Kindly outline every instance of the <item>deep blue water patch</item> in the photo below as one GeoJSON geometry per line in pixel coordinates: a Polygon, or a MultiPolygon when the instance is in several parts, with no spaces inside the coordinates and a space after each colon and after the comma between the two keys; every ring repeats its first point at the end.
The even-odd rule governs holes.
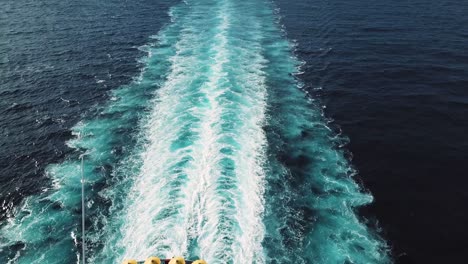
{"type": "Polygon", "coordinates": [[[301,76],[309,92],[324,103],[327,116],[334,119],[335,129],[340,129],[351,139],[347,147],[353,154],[353,163],[359,171],[359,177],[375,197],[375,202],[362,211],[371,222],[378,222],[390,244],[397,263],[457,263],[465,261],[466,234],[465,223],[468,219],[464,209],[468,200],[465,192],[468,152],[468,138],[465,131],[468,126],[468,49],[467,19],[468,7],[467,2],[418,0],[414,1],[283,1],[278,1],[289,38],[297,40],[297,55],[307,63],[301,76]]]}

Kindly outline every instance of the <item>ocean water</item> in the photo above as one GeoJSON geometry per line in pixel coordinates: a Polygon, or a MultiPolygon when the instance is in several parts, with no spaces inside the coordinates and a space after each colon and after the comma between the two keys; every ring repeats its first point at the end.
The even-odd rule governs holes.
{"type": "Polygon", "coordinates": [[[430,1],[426,0],[404,1],[306,1],[278,1],[289,38],[297,41],[297,56],[308,63],[303,68],[304,74],[300,76],[313,96],[320,99],[326,107],[325,112],[351,141],[346,147],[353,155],[353,164],[359,171],[359,177],[375,198],[373,203],[360,212],[383,229],[383,235],[390,244],[396,263],[465,263],[465,254],[468,216],[467,212],[468,196],[465,188],[468,168],[468,139],[467,135],[468,119],[468,33],[468,3],[464,1],[430,1]]]}
{"type": "Polygon", "coordinates": [[[285,37],[274,3],[267,1],[238,2],[205,0],[179,2],[169,9],[169,22],[140,49],[148,54],[140,60],[143,65],[142,73],[131,82],[111,91],[107,102],[99,109],[96,117],[82,120],[70,129],[73,136],[67,143],[72,150],[62,162],[48,165],[44,171],[50,182],[39,194],[27,196],[2,225],[1,245],[5,263],[37,263],[46,261],[50,263],[76,262],[80,260],[80,176],[86,176],[87,253],[91,263],[113,263],[125,258],[143,259],[154,254],[165,257],[183,255],[189,258],[201,257],[212,263],[277,263],[294,261],[304,263],[389,262],[385,243],[355,216],[354,208],[370,203],[373,198],[362,191],[352,178],[354,174],[341,148],[342,139],[329,128],[320,106],[300,88],[304,86],[294,75],[300,72],[301,63],[293,54],[294,47],[285,37]]]}
{"type": "Polygon", "coordinates": [[[431,184],[450,187],[462,176],[467,142],[460,128],[466,123],[466,33],[463,3],[446,2],[430,5],[423,0],[415,2],[349,1],[235,1],[231,0],[143,1],[40,1],[5,2],[0,11],[0,55],[0,88],[2,121],[0,196],[0,262],[9,263],[77,263],[81,257],[81,173],[86,177],[86,227],[87,256],[89,263],[116,263],[127,257],[143,259],[150,255],[200,257],[211,263],[393,263],[430,263],[453,262],[462,256],[453,235],[467,215],[443,211],[434,214],[432,205],[463,209],[463,189],[436,192],[431,184]],[[445,253],[428,253],[441,237],[446,238],[445,253]],[[451,230],[433,226],[437,224],[456,223],[451,230]],[[442,172],[454,181],[439,181],[442,172]],[[449,118],[433,118],[435,113],[449,118]]]}
{"type": "Polygon", "coordinates": [[[303,85],[294,75],[300,72],[301,63],[293,54],[294,46],[286,39],[274,4],[268,1],[237,2],[204,0],[176,3],[168,10],[169,22],[140,49],[148,54],[140,60],[143,66],[142,72],[128,84],[114,89],[93,118],[83,119],[71,128],[72,138],[66,142],[72,150],[61,162],[47,165],[45,173],[50,182],[39,193],[27,196],[6,220],[1,229],[2,262],[13,263],[72,263],[80,260],[80,176],[84,174],[86,186],[87,252],[90,263],[112,263],[127,258],[143,259],[154,254],[165,257],[183,255],[189,258],[201,257],[212,263],[277,263],[294,261],[304,263],[389,262],[385,243],[359,220],[353,209],[371,202],[372,197],[362,191],[352,178],[354,173],[340,148],[343,140],[329,128],[320,106],[301,89],[303,85]]]}

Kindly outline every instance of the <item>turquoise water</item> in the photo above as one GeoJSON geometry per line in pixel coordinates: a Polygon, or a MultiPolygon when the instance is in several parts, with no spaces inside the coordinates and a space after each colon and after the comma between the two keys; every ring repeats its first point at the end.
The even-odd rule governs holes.
{"type": "Polygon", "coordinates": [[[182,2],[170,9],[171,21],[141,49],[149,54],[141,60],[145,66],[141,74],[131,83],[113,91],[110,101],[100,109],[101,113],[96,119],[82,121],[73,128],[75,138],[67,143],[76,150],[65,162],[48,166],[47,173],[53,184],[39,195],[28,197],[2,228],[0,237],[1,261],[11,263],[75,263],[80,260],[81,218],[81,156],[85,163],[87,214],[87,254],[90,263],[114,263],[126,258],[143,259],[151,255],[166,257],[182,255],[192,258],[203,258],[212,263],[389,263],[386,244],[358,218],[355,208],[372,203],[372,196],[364,192],[353,179],[355,173],[345,156],[342,146],[346,140],[332,131],[323,115],[321,106],[302,90],[298,75],[302,63],[294,55],[294,46],[287,40],[274,4],[268,1],[199,0],[182,2]]]}

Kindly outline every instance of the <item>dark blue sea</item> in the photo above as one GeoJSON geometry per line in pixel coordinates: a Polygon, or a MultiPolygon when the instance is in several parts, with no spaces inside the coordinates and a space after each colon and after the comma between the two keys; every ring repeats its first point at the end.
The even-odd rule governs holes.
{"type": "Polygon", "coordinates": [[[468,232],[468,193],[465,188],[468,164],[468,1],[303,0],[299,1],[273,0],[206,0],[64,1],[0,0],[0,263],[77,263],[82,260],[81,177],[85,176],[86,256],[89,263],[116,263],[127,257],[143,260],[148,256],[202,258],[215,263],[465,263],[468,232]]]}

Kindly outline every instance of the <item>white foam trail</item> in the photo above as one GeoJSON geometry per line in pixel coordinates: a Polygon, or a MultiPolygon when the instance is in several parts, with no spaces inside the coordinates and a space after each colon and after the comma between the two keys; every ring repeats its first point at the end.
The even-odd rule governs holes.
{"type": "MultiPolygon", "coordinates": [[[[121,247],[125,249],[123,258],[143,258],[155,254],[165,257],[176,255],[186,255],[190,249],[190,244],[195,240],[198,254],[210,263],[242,263],[247,259],[257,263],[264,263],[262,244],[264,229],[261,217],[263,212],[264,148],[266,141],[262,127],[265,120],[266,96],[265,78],[262,69],[265,61],[258,52],[260,44],[252,44],[249,48],[236,47],[229,43],[230,15],[229,1],[223,1],[216,11],[219,22],[217,33],[212,40],[204,40],[200,29],[195,26],[186,26],[176,46],[177,53],[172,60],[172,68],[166,82],[156,94],[155,104],[146,132],[148,143],[142,156],[143,166],[129,194],[121,247]],[[214,54],[208,62],[209,72],[208,80],[194,90],[193,82],[205,73],[199,71],[199,65],[208,63],[190,52],[206,44],[210,45],[209,53],[214,54]],[[223,184],[223,166],[221,162],[225,157],[233,161],[234,178],[229,180],[236,182],[237,186],[226,188],[223,184]],[[193,136],[191,143],[174,151],[170,146],[177,141],[183,128],[189,126],[193,136]],[[222,129],[229,121],[223,120],[223,114],[234,114],[241,118],[237,121],[235,132],[222,129]],[[195,93],[204,95],[205,102],[201,104],[190,104],[187,99],[195,93]],[[237,146],[231,154],[223,154],[223,148],[233,147],[226,143],[226,139],[237,142],[237,146]],[[241,89],[237,93],[227,75],[229,71],[241,89]],[[231,92],[240,98],[239,102],[230,101],[225,95],[231,92]],[[231,65],[235,57],[240,57],[243,65],[231,65]],[[180,166],[183,161],[186,166],[180,166]]],[[[191,13],[204,12],[209,14],[208,10],[198,10],[195,5],[191,13]]],[[[199,26],[207,22],[201,21],[199,26]]]]}
{"type": "Polygon", "coordinates": [[[133,187],[129,198],[132,202],[128,210],[124,230],[123,243],[125,250],[124,257],[139,258],[143,259],[156,252],[161,255],[165,255],[185,252],[186,246],[186,230],[173,228],[177,223],[184,222],[185,212],[180,212],[180,218],[162,219],[156,222],[155,219],[164,214],[163,210],[170,210],[177,207],[183,208],[184,191],[179,189],[178,199],[171,197],[167,191],[168,185],[177,180],[181,173],[171,174],[167,173],[170,167],[185,156],[184,151],[170,152],[170,143],[176,140],[177,134],[174,130],[178,125],[178,117],[174,106],[178,105],[180,98],[184,96],[182,87],[188,87],[192,76],[184,69],[193,62],[194,58],[187,58],[180,55],[184,48],[189,45],[192,36],[185,34],[180,42],[176,44],[177,53],[173,60],[171,72],[166,83],[156,94],[155,106],[147,128],[148,141],[147,150],[142,154],[143,167],[133,187]]]}
{"type": "MultiPolygon", "coordinates": [[[[207,95],[211,108],[207,113],[201,128],[200,142],[206,148],[198,148],[194,155],[200,158],[189,175],[200,175],[200,181],[192,181],[189,190],[194,190],[191,206],[193,217],[193,236],[200,234],[199,244],[201,255],[212,263],[242,262],[247,259],[252,260],[260,254],[263,235],[263,228],[260,215],[263,211],[263,203],[262,199],[264,174],[262,166],[264,156],[262,150],[265,143],[265,138],[262,127],[265,115],[265,102],[266,90],[263,84],[263,78],[255,66],[259,64],[260,59],[252,62],[252,66],[246,70],[257,71],[248,75],[245,70],[241,71],[244,83],[242,89],[245,93],[242,97],[250,104],[236,109],[244,116],[240,135],[224,135],[220,123],[221,116],[229,102],[223,102],[222,95],[229,92],[232,84],[226,83],[226,69],[230,61],[228,49],[236,50],[228,46],[227,32],[229,28],[228,6],[225,5],[220,18],[221,22],[215,40],[219,43],[216,48],[216,54],[214,58],[213,73],[209,81],[201,90],[207,95]],[[222,173],[219,163],[226,156],[221,154],[220,150],[228,146],[219,142],[222,137],[228,137],[240,142],[241,146],[233,158],[235,165],[235,173],[239,186],[235,193],[229,190],[219,193],[223,186],[218,186],[218,182],[222,173]],[[223,230],[223,217],[229,218],[239,226],[240,234],[230,229],[223,230]],[[230,196],[236,199],[235,209],[228,210],[223,202],[225,196],[230,196]],[[224,240],[227,236],[235,242],[231,245],[226,245],[224,240]],[[250,80],[258,80],[253,85],[250,80]]],[[[237,50],[238,55],[247,55],[247,50],[237,50]]],[[[263,258],[258,257],[257,264],[263,258]]]]}

